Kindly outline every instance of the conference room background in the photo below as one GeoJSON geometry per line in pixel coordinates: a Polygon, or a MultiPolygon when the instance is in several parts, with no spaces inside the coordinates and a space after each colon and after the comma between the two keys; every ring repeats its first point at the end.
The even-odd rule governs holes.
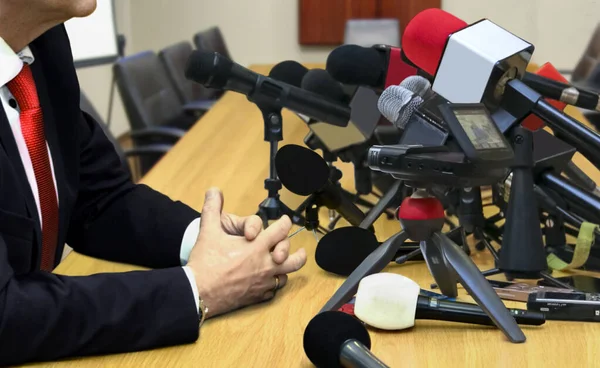
{"type": "MultiPolygon", "coordinates": [[[[172,44],[185,40],[190,42],[193,34],[217,25],[223,34],[232,57],[236,62],[246,66],[254,64],[274,64],[287,59],[302,62],[324,63],[329,53],[335,46],[300,46],[299,41],[299,0],[115,0],[115,11],[117,31],[125,36],[127,41],[125,54],[129,55],[146,50],[157,51],[172,44]]],[[[441,8],[469,22],[492,16],[493,21],[534,44],[536,48],[532,62],[540,64],[550,60],[558,69],[573,69],[582,54],[597,23],[600,12],[600,0],[441,0],[441,8]]],[[[81,86],[101,115],[106,118],[112,74],[111,65],[78,69],[81,86]]],[[[110,130],[116,137],[120,137],[130,129],[120,98],[117,94],[110,130]]]]}

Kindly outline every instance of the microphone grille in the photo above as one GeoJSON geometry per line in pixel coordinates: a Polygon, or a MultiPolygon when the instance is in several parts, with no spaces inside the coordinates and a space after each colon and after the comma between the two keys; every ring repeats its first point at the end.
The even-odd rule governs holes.
{"type": "Polygon", "coordinates": [[[404,129],[406,125],[409,121],[414,113],[420,106],[424,101],[420,96],[416,95],[409,102],[401,111],[399,118],[395,123],[396,127],[400,129],[404,129]]]}
{"type": "Polygon", "coordinates": [[[423,102],[422,98],[406,88],[402,86],[390,86],[383,91],[378,101],[378,108],[382,115],[399,128],[402,129],[416,108],[423,102]]]}
{"type": "Polygon", "coordinates": [[[430,97],[433,92],[431,90],[431,83],[427,79],[423,77],[418,75],[413,75],[415,76],[410,76],[404,79],[399,85],[413,92],[421,97],[426,100],[430,97]]]}

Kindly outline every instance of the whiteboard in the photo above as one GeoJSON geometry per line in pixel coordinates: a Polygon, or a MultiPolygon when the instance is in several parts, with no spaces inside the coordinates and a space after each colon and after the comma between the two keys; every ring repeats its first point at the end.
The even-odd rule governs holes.
{"type": "Polygon", "coordinates": [[[95,11],[90,16],[82,18],[74,18],[64,23],[69,36],[74,60],[76,67],[81,67],[112,63],[118,56],[117,36],[114,13],[114,5],[113,0],[97,0],[97,6],[95,11]]]}

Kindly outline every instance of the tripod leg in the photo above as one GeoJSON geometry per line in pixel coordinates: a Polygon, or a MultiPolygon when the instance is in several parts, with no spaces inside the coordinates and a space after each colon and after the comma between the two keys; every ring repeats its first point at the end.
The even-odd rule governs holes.
{"type": "MultiPolygon", "coordinates": [[[[294,225],[303,226],[305,225],[305,218],[298,212],[294,211],[285,204],[280,200],[278,198],[279,207],[282,215],[288,215],[294,225]]],[[[311,199],[310,196],[309,199],[311,199]]]]}
{"type": "Polygon", "coordinates": [[[524,342],[526,338],[523,332],[520,328],[511,314],[491,286],[472,261],[462,250],[462,249],[442,233],[437,232],[432,235],[433,242],[437,244],[443,251],[444,256],[449,264],[453,267],[461,283],[477,303],[494,322],[497,327],[501,329],[511,342],[516,343],[524,342]]]}
{"type": "Polygon", "coordinates": [[[443,251],[440,245],[435,243],[431,240],[430,240],[420,242],[420,247],[429,270],[440,289],[441,293],[449,297],[454,298],[458,295],[457,284],[457,276],[452,267],[448,265],[444,256],[443,251]]]}
{"type": "Polygon", "coordinates": [[[540,276],[547,281],[552,284],[556,287],[561,288],[572,290],[574,290],[575,289],[571,286],[560,281],[549,274],[550,273],[544,272],[540,272],[540,276]]]}
{"type": "Polygon", "coordinates": [[[358,288],[359,282],[365,277],[372,274],[377,273],[384,269],[394,258],[398,250],[408,238],[408,234],[403,230],[387,240],[373,251],[349,276],[322,308],[320,312],[331,311],[337,310],[355,294],[358,288]]]}
{"type": "Polygon", "coordinates": [[[395,262],[398,264],[402,264],[408,261],[422,253],[421,249],[417,249],[405,255],[396,258],[395,262]]]}
{"type": "Polygon", "coordinates": [[[499,261],[499,256],[497,251],[496,250],[487,240],[481,229],[482,228],[476,227],[475,230],[475,234],[479,236],[481,240],[480,240],[488,250],[491,254],[494,259],[496,265],[499,261]]]}
{"type": "Polygon", "coordinates": [[[337,214],[335,218],[330,222],[328,226],[328,230],[333,230],[339,221],[342,217],[341,215],[337,214]]]}
{"type": "Polygon", "coordinates": [[[402,188],[403,182],[398,179],[394,184],[377,204],[369,211],[364,219],[359,226],[364,229],[369,229],[379,217],[383,213],[384,213],[389,205],[396,197],[402,188]]]}

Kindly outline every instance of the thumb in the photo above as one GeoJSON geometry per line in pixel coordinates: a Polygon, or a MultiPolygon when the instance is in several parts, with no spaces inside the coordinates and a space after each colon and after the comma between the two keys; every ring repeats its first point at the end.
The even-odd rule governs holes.
{"type": "Polygon", "coordinates": [[[221,191],[217,188],[210,188],[205,195],[205,199],[201,215],[202,220],[202,224],[201,229],[205,227],[210,228],[217,226],[221,227],[220,221],[223,204],[223,197],[221,191]]]}

